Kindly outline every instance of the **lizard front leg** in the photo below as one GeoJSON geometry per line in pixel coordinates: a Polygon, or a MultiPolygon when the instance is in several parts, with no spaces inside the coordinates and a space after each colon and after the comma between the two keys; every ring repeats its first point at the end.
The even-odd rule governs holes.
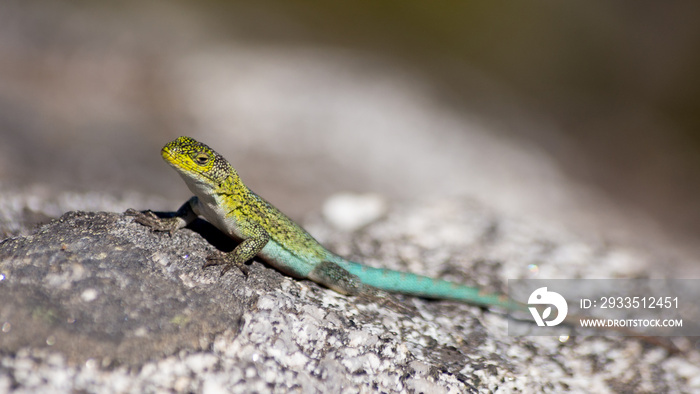
{"type": "Polygon", "coordinates": [[[264,247],[268,242],[270,238],[269,234],[259,225],[255,225],[252,232],[254,235],[245,239],[232,251],[228,253],[218,252],[213,253],[206,258],[207,261],[203,268],[211,266],[224,264],[224,266],[220,274],[222,276],[228,271],[235,266],[246,276],[248,275],[248,269],[245,265],[245,263],[255,257],[264,247]]]}
{"type": "Polygon", "coordinates": [[[193,196],[177,210],[174,216],[167,218],[158,218],[153,212],[149,210],[142,212],[129,208],[125,213],[126,215],[133,216],[135,221],[156,231],[167,231],[172,235],[175,231],[185,227],[195,220],[199,216],[195,213],[194,208],[198,203],[198,198],[193,196]]]}

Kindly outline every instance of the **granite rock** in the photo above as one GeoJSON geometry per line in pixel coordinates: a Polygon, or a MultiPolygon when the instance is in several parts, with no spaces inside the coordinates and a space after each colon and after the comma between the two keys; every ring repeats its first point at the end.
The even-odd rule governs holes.
{"type": "MultiPolygon", "coordinates": [[[[236,244],[202,219],[174,234],[154,233],[122,214],[101,212],[70,212],[30,233],[5,239],[0,245],[0,390],[35,391],[137,392],[162,390],[215,392],[290,391],[313,392],[461,392],[497,391],[552,392],[686,392],[700,389],[700,372],[697,350],[675,355],[632,338],[606,337],[508,337],[506,317],[497,312],[455,302],[426,300],[401,296],[385,304],[339,294],[306,280],[290,279],[256,259],[250,264],[248,277],[234,270],[221,277],[219,267],[202,268],[207,255],[216,250],[230,251],[236,244]],[[395,308],[394,301],[408,308],[395,308]]],[[[373,265],[435,276],[505,292],[507,278],[633,276],[645,269],[644,257],[601,241],[585,239],[550,225],[506,218],[470,200],[454,199],[425,203],[393,203],[381,218],[355,231],[333,229],[319,216],[306,221],[307,228],[322,242],[341,255],[373,265]]]]}

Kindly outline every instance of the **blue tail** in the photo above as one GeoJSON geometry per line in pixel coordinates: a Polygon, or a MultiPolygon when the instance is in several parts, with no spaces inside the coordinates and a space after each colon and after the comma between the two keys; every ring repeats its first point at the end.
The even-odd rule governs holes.
{"type": "Polygon", "coordinates": [[[490,307],[495,306],[510,310],[527,310],[524,306],[503,295],[485,293],[477,288],[443,280],[406,272],[369,267],[359,263],[344,260],[335,262],[351,273],[356,275],[363,283],[385,291],[399,293],[426,298],[454,300],[472,304],[490,307]]]}

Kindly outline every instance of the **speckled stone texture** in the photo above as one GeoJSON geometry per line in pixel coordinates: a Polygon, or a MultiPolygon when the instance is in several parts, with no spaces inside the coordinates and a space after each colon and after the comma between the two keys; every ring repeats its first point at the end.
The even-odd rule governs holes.
{"type": "MultiPolygon", "coordinates": [[[[446,392],[690,392],[700,390],[700,357],[688,339],[677,339],[677,344],[691,350],[677,356],[634,339],[611,337],[572,337],[565,341],[548,337],[508,337],[506,318],[502,314],[459,303],[397,296],[395,301],[408,307],[404,308],[341,295],[308,281],[291,279],[258,261],[252,261],[248,278],[233,270],[220,278],[218,266],[202,269],[206,255],[216,249],[229,250],[236,245],[203,220],[172,235],[152,232],[122,214],[98,212],[70,212],[27,235],[17,235],[0,242],[0,391],[35,392],[61,391],[110,392],[200,391],[205,392],[446,392]]],[[[390,204],[384,217],[354,232],[335,230],[319,217],[309,219],[306,227],[331,249],[344,256],[376,266],[400,269],[502,291],[510,278],[619,277],[647,275],[651,261],[642,254],[581,237],[543,223],[507,218],[470,200],[455,199],[421,203],[390,204]]]]}

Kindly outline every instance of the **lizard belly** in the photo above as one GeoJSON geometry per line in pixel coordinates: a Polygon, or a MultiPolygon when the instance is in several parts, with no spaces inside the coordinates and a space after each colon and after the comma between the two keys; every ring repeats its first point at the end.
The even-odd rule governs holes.
{"type": "Polygon", "coordinates": [[[227,217],[227,212],[222,207],[222,205],[216,202],[203,202],[200,196],[198,206],[198,214],[203,217],[214,226],[227,235],[234,238],[243,239],[239,226],[231,218],[227,217]]]}

